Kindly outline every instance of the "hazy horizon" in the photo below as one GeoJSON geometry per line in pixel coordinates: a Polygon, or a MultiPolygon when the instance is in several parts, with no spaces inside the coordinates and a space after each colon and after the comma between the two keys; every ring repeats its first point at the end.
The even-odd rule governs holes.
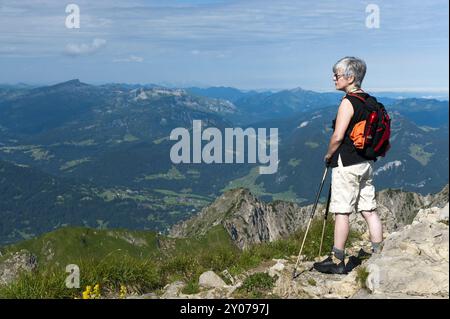
{"type": "MultiPolygon", "coordinates": [[[[155,85],[168,88],[178,88],[182,89],[195,88],[205,89],[216,88],[223,88],[236,89],[243,92],[255,91],[258,92],[265,92],[270,91],[275,93],[286,90],[294,90],[300,88],[304,90],[317,92],[320,93],[339,93],[339,91],[333,90],[316,90],[302,86],[278,88],[250,88],[252,89],[222,85],[217,86],[203,85],[195,85],[179,86],[173,83],[159,83],[127,82],[93,82],[83,81],[83,79],[68,79],[63,81],[44,83],[33,83],[24,81],[13,83],[0,83],[0,86],[20,86],[22,85],[34,87],[39,87],[50,86],[74,80],[78,80],[83,83],[96,86],[101,85],[113,84],[136,85],[146,86],[147,85],[155,85]]],[[[373,88],[363,88],[368,92],[383,94],[409,94],[419,98],[425,98],[442,99],[449,100],[449,93],[448,89],[436,90],[425,90],[405,88],[394,88],[390,90],[373,88]],[[431,94],[431,96],[424,96],[424,94],[431,94]]]]}

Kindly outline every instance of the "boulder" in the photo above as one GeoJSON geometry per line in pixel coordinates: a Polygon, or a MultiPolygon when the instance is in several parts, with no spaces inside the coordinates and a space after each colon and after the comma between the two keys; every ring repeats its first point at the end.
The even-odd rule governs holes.
{"type": "Polygon", "coordinates": [[[185,283],[181,281],[178,281],[174,282],[165,286],[163,295],[160,297],[163,299],[178,299],[181,291],[184,288],[185,284],[185,283]]]}
{"type": "Polygon", "coordinates": [[[382,252],[373,256],[368,262],[366,268],[369,273],[366,283],[367,288],[375,295],[393,295],[409,297],[421,296],[426,297],[449,297],[449,232],[448,223],[440,222],[445,218],[446,210],[448,215],[448,203],[443,209],[435,208],[421,209],[411,225],[404,227],[401,231],[392,233],[385,241],[382,252]]]}
{"type": "Polygon", "coordinates": [[[221,277],[216,274],[212,271],[207,271],[200,275],[199,280],[199,285],[200,287],[209,288],[221,288],[225,286],[226,286],[226,284],[221,277]]]}
{"type": "Polygon", "coordinates": [[[268,274],[272,277],[279,276],[282,271],[283,271],[285,267],[285,262],[286,264],[287,260],[281,259],[277,259],[276,262],[277,263],[270,268],[269,267],[268,274]]]}
{"type": "Polygon", "coordinates": [[[17,279],[21,272],[29,272],[34,270],[37,266],[37,261],[36,256],[32,254],[26,250],[22,250],[13,254],[4,261],[0,263],[0,285],[7,285],[11,283],[17,279]]]}

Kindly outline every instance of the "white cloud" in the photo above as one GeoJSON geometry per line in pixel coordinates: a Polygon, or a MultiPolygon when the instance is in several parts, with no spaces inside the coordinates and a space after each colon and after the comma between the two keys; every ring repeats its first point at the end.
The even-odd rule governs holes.
{"type": "Polygon", "coordinates": [[[122,58],[114,59],[113,62],[121,62],[130,63],[128,62],[135,63],[142,63],[144,60],[144,58],[139,56],[131,55],[130,56],[126,58],[122,58]]]}
{"type": "MultiPolygon", "coordinates": [[[[448,84],[445,68],[448,64],[448,0],[423,1],[419,0],[381,1],[381,29],[369,30],[365,27],[365,1],[351,0],[344,6],[338,2],[327,1],[267,0],[128,0],[76,0],[81,10],[81,29],[65,28],[66,4],[56,0],[0,1],[0,29],[9,31],[0,33],[0,57],[57,57],[62,53],[71,56],[95,55],[106,43],[93,43],[91,39],[107,39],[108,50],[96,66],[107,67],[107,63],[118,62],[140,63],[140,59],[129,57],[132,53],[143,56],[154,65],[151,81],[160,82],[194,83],[201,79],[204,85],[230,85],[248,89],[261,88],[284,88],[305,85],[311,89],[330,91],[329,65],[342,54],[348,54],[348,39],[363,38],[369,41],[373,51],[358,47],[354,53],[366,59],[370,66],[366,87],[384,87],[383,91],[390,91],[398,82],[408,88],[424,84],[423,78],[427,77],[426,87],[437,88],[448,84]],[[433,63],[422,65],[423,56],[429,56],[433,63]],[[385,73],[394,74],[386,80],[385,73]],[[413,73],[411,65],[418,66],[413,73]]],[[[117,76],[127,76],[131,81],[148,80],[148,75],[117,72],[117,76]]],[[[29,65],[40,74],[40,61],[29,65]]],[[[27,77],[36,71],[24,71],[19,77],[27,77]]],[[[83,72],[93,72],[88,67],[83,72]]],[[[59,59],[47,59],[54,63],[59,59]]],[[[85,63],[84,58],[76,63],[85,63]]],[[[95,76],[104,76],[99,71],[95,76]]]]}
{"type": "Polygon", "coordinates": [[[105,46],[107,41],[103,39],[95,38],[92,42],[91,44],[84,44],[86,43],[80,44],[67,44],[65,48],[65,54],[72,56],[77,56],[93,54],[105,46]]]}

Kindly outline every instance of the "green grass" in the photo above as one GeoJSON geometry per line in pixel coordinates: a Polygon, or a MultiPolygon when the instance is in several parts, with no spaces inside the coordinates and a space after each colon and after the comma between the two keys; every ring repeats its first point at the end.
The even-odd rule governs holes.
{"type": "Polygon", "coordinates": [[[246,188],[250,190],[253,194],[258,196],[265,195],[266,193],[263,183],[256,184],[256,179],[260,176],[259,171],[259,167],[252,167],[248,174],[240,178],[230,181],[227,186],[220,191],[224,192],[230,189],[241,188],[246,188]]]}
{"type": "Polygon", "coordinates": [[[162,179],[169,180],[179,180],[187,178],[174,166],[172,166],[168,171],[167,173],[157,174],[151,175],[147,175],[143,178],[146,180],[162,179]]]}
{"type": "Polygon", "coordinates": [[[428,163],[433,154],[425,151],[423,146],[416,144],[411,144],[409,147],[409,155],[419,162],[422,166],[426,166],[428,163]]]}
{"type": "Polygon", "coordinates": [[[234,245],[222,226],[212,228],[204,237],[183,239],[173,239],[150,232],[130,232],[122,230],[99,230],[83,228],[63,228],[34,239],[2,248],[3,260],[12,252],[26,249],[36,255],[38,260],[38,269],[31,274],[23,274],[14,284],[0,288],[0,298],[72,298],[81,296],[82,287],[99,283],[108,293],[117,292],[122,284],[126,286],[128,291],[139,293],[160,289],[165,285],[176,280],[182,280],[188,283],[187,291],[193,291],[200,275],[209,269],[219,272],[232,265],[239,251],[234,245]],[[69,264],[76,264],[80,267],[81,289],[66,289],[64,284],[67,274],[64,267],[69,264]]]}
{"type": "Polygon", "coordinates": [[[139,138],[138,138],[133,135],[129,133],[128,133],[123,137],[123,141],[126,142],[133,142],[139,140],[139,138]]]}
{"type": "MultiPolygon", "coordinates": [[[[195,293],[199,291],[198,278],[204,272],[210,270],[220,274],[226,269],[233,276],[258,266],[263,262],[278,258],[288,259],[297,254],[304,234],[304,229],[288,237],[272,242],[255,245],[244,251],[238,249],[223,226],[217,225],[209,230],[204,236],[180,239],[158,235],[153,232],[117,230],[101,230],[76,227],[66,227],[33,239],[2,248],[1,252],[4,260],[10,253],[25,249],[36,255],[39,267],[32,273],[24,273],[12,285],[0,287],[0,298],[70,298],[81,297],[82,290],[88,285],[100,284],[103,296],[117,296],[121,285],[126,286],[129,293],[147,293],[151,291],[159,291],[167,284],[180,279],[186,283],[183,293],[195,293]],[[81,287],[77,289],[67,289],[64,284],[67,274],[64,267],[69,264],[77,264],[80,269],[81,287]]],[[[265,274],[249,277],[238,294],[250,298],[274,297],[267,294],[273,282],[265,274]]],[[[303,251],[309,261],[318,255],[322,226],[322,220],[315,220],[312,224],[303,251]]],[[[331,220],[326,227],[325,241],[323,251],[327,252],[332,243],[333,231],[333,224],[331,220]]],[[[349,238],[350,242],[359,237],[357,233],[351,232],[349,238]]]]}
{"type": "Polygon", "coordinates": [[[155,192],[169,196],[177,197],[181,196],[188,197],[201,200],[206,200],[210,201],[212,199],[210,198],[205,196],[193,194],[178,193],[174,191],[170,190],[162,189],[154,189],[155,192]]]}
{"type": "Polygon", "coordinates": [[[114,188],[106,189],[100,191],[96,190],[96,194],[101,197],[106,201],[111,201],[115,199],[131,199],[135,201],[146,202],[153,202],[157,200],[157,196],[156,195],[147,190],[131,191],[126,189],[114,188]]]}
{"type": "Polygon", "coordinates": [[[152,142],[155,144],[159,144],[163,142],[163,141],[167,141],[169,140],[169,136],[165,136],[167,137],[158,138],[160,139],[156,139],[152,142]]]}
{"type": "Polygon", "coordinates": [[[31,150],[38,147],[39,146],[33,145],[21,145],[19,146],[10,146],[0,147],[0,151],[4,152],[5,153],[12,153],[18,151],[24,151],[31,150]]]}
{"type": "Polygon", "coordinates": [[[30,154],[33,159],[38,161],[41,160],[49,160],[55,156],[50,154],[49,155],[49,151],[39,147],[38,145],[22,145],[18,146],[12,146],[0,147],[0,151],[8,154],[11,153],[18,151],[23,151],[24,154],[30,154]]]}
{"type": "Polygon", "coordinates": [[[301,161],[301,159],[298,159],[292,158],[288,161],[288,165],[293,166],[291,167],[295,167],[299,165],[301,161]]]}
{"type": "Polygon", "coordinates": [[[94,139],[88,139],[84,140],[76,142],[74,141],[66,142],[62,143],[65,145],[82,146],[90,146],[97,145],[97,144],[94,139]]]}
{"type": "Polygon", "coordinates": [[[87,158],[85,158],[74,160],[69,161],[62,165],[61,164],[60,170],[65,170],[70,169],[83,163],[90,161],[90,159],[86,157],[87,158]]]}
{"type": "Polygon", "coordinates": [[[359,267],[357,270],[356,280],[360,285],[362,288],[366,288],[366,281],[369,275],[369,273],[365,267],[359,267]]]}
{"type": "Polygon", "coordinates": [[[238,288],[234,294],[236,298],[253,298],[258,299],[263,298],[267,298],[268,294],[272,290],[277,279],[277,276],[271,277],[266,273],[256,273],[247,277],[244,281],[241,287],[238,288]]]}
{"type": "Polygon", "coordinates": [[[153,256],[157,253],[156,234],[152,232],[138,231],[131,232],[124,230],[98,230],[89,228],[75,227],[63,227],[55,231],[45,234],[39,237],[21,242],[17,244],[5,247],[1,250],[2,254],[21,250],[25,249],[35,254],[41,267],[45,267],[57,263],[66,265],[74,263],[82,258],[101,260],[109,256],[120,258],[127,256],[139,258],[153,256]],[[135,242],[145,242],[144,247],[132,243],[135,242]]]}
{"type": "MultiPolygon", "coordinates": [[[[306,199],[298,198],[296,193],[292,190],[291,186],[288,191],[276,193],[270,193],[265,190],[263,182],[257,184],[256,181],[259,176],[261,176],[259,173],[259,167],[253,167],[248,174],[240,178],[230,181],[226,187],[221,190],[221,192],[225,192],[231,189],[241,188],[245,188],[249,190],[253,194],[258,197],[263,196],[272,196],[272,200],[282,200],[300,203],[306,199]]],[[[294,163],[296,163],[294,159],[294,163]]]]}
{"type": "Polygon", "coordinates": [[[182,290],[181,292],[184,294],[195,294],[199,292],[200,290],[199,286],[197,281],[193,280],[190,280],[182,290]]]}
{"type": "Polygon", "coordinates": [[[288,201],[298,203],[305,201],[305,199],[301,198],[298,197],[296,193],[292,190],[292,186],[290,186],[289,190],[285,192],[279,193],[275,193],[271,194],[272,196],[272,200],[275,201],[275,200],[288,201]]]}
{"type": "Polygon", "coordinates": [[[98,283],[102,288],[103,296],[114,294],[117,296],[121,285],[126,285],[128,292],[137,293],[142,293],[162,287],[164,284],[158,268],[155,263],[150,260],[140,260],[130,257],[114,258],[110,257],[100,261],[96,260],[83,259],[77,262],[80,270],[80,288],[76,288],[70,289],[65,286],[65,281],[68,274],[65,271],[65,266],[54,266],[47,268],[41,267],[37,270],[31,273],[22,273],[16,281],[9,285],[0,287],[0,298],[28,299],[55,298],[61,299],[68,298],[80,298],[83,291],[87,285],[93,286],[98,283]]]}
{"type": "Polygon", "coordinates": [[[197,208],[201,208],[205,206],[211,202],[211,198],[204,196],[194,194],[184,193],[178,193],[170,190],[160,189],[154,189],[154,191],[160,194],[166,195],[162,199],[164,205],[177,207],[178,206],[192,206],[197,208]]]}
{"type": "Polygon", "coordinates": [[[318,285],[317,284],[317,283],[313,278],[309,278],[307,281],[309,285],[314,286],[318,285]]]}
{"type": "Polygon", "coordinates": [[[31,152],[31,157],[32,155],[33,159],[38,161],[41,160],[48,160],[54,157],[54,155],[50,155],[48,150],[46,150],[39,148],[35,148],[28,151],[24,152],[27,153],[31,152]]]}

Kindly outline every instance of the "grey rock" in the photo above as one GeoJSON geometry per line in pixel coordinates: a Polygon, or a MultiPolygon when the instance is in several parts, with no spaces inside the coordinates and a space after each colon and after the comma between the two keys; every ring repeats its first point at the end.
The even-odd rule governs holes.
{"type": "Polygon", "coordinates": [[[200,287],[211,288],[221,288],[225,286],[226,286],[226,284],[221,277],[216,274],[212,271],[208,271],[203,273],[202,273],[199,278],[199,285],[200,287]]]}
{"type": "MultiPolygon", "coordinates": [[[[306,226],[313,205],[301,206],[291,202],[277,201],[269,203],[262,202],[248,190],[243,188],[237,188],[226,192],[207,207],[203,208],[199,214],[174,226],[170,232],[170,236],[177,238],[203,236],[208,230],[217,225],[222,225],[235,243],[241,249],[246,249],[255,244],[274,241],[287,236],[306,226]]],[[[439,194],[423,196],[419,194],[397,190],[384,190],[377,193],[378,214],[382,220],[384,228],[387,233],[399,230],[406,225],[411,224],[420,209],[428,208],[432,205],[439,207],[445,206],[444,200],[446,193],[448,196],[448,184],[439,194]]],[[[351,214],[351,228],[362,233],[367,232],[367,226],[363,218],[358,214],[351,214]]],[[[315,218],[322,218],[324,210],[324,204],[318,204],[315,218]]]]}
{"type": "Polygon", "coordinates": [[[21,251],[14,253],[4,261],[0,263],[0,285],[7,285],[11,283],[18,278],[21,272],[30,272],[37,268],[37,261],[36,256],[32,254],[26,250],[21,250],[21,251]]]}
{"type": "Polygon", "coordinates": [[[365,284],[374,295],[397,295],[441,298],[449,296],[449,229],[447,224],[439,222],[442,209],[436,208],[428,208],[419,211],[412,224],[405,227],[400,231],[390,234],[385,241],[383,249],[381,253],[373,256],[367,263],[367,269],[370,274],[365,284]]]}
{"type": "Polygon", "coordinates": [[[309,214],[309,211],[312,205],[301,207],[294,203],[278,201],[268,204],[262,202],[258,199],[246,189],[238,188],[226,192],[210,205],[206,207],[197,215],[185,222],[178,224],[171,229],[170,235],[173,237],[187,237],[204,235],[211,227],[221,224],[226,230],[239,248],[245,249],[254,244],[276,240],[292,233],[297,229],[305,224],[309,214]]]}
{"type": "Polygon", "coordinates": [[[176,281],[176,282],[169,284],[164,287],[164,292],[162,296],[160,297],[163,299],[177,299],[181,297],[179,296],[182,289],[184,288],[185,284],[184,282],[180,281],[176,281]]]}

